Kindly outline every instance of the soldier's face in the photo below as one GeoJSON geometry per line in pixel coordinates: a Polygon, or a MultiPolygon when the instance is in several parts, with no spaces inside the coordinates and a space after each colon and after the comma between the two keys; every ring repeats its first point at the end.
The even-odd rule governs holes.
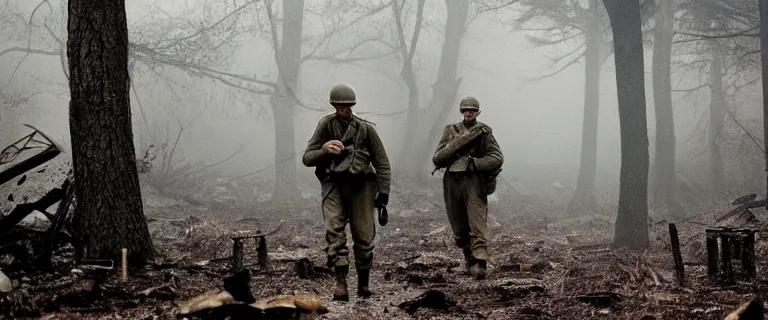
{"type": "Polygon", "coordinates": [[[340,104],[335,106],[336,112],[336,114],[342,117],[347,118],[351,117],[352,115],[351,105],[340,105],[340,104]]]}
{"type": "Polygon", "coordinates": [[[475,119],[479,113],[480,112],[476,109],[468,108],[460,110],[462,113],[465,121],[471,121],[475,119]]]}

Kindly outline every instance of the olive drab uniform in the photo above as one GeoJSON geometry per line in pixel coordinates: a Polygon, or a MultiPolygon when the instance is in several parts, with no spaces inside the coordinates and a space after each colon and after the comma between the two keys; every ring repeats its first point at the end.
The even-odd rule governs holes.
{"type": "Polygon", "coordinates": [[[327,261],[328,266],[336,270],[338,282],[343,282],[343,290],[334,293],[334,300],[347,300],[346,285],[346,274],[349,268],[347,239],[345,230],[346,224],[350,223],[356,269],[358,270],[358,296],[362,287],[367,291],[369,272],[372,266],[375,231],[375,211],[374,204],[383,195],[388,198],[391,181],[391,168],[384,146],[373,124],[355,116],[346,118],[333,113],[320,119],[304,153],[302,161],[306,167],[315,167],[315,174],[321,182],[322,208],[325,232],[327,261]],[[339,155],[322,151],[322,146],[329,140],[340,140],[345,147],[339,155]],[[361,280],[361,274],[366,278],[361,280]]]}
{"type": "Polygon", "coordinates": [[[390,185],[390,168],[387,154],[375,128],[370,123],[356,117],[347,120],[332,114],[321,119],[303,157],[303,161],[306,166],[316,166],[316,173],[322,184],[321,189],[323,200],[322,208],[325,222],[328,262],[329,267],[349,265],[347,258],[349,251],[346,244],[345,226],[349,220],[354,243],[355,267],[369,269],[372,263],[373,240],[375,235],[374,198],[377,192],[388,194],[390,185]],[[350,143],[344,150],[350,150],[349,154],[341,159],[331,154],[323,154],[320,148],[327,140],[340,140],[346,145],[350,143]]]}
{"type": "Polygon", "coordinates": [[[503,155],[498,144],[493,135],[491,128],[475,119],[468,123],[464,121],[446,126],[433,157],[433,162],[437,168],[446,168],[443,178],[443,186],[444,198],[448,219],[455,237],[456,245],[463,250],[468,269],[478,263],[482,265],[482,275],[477,277],[484,277],[486,261],[489,257],[487,246],[487,196],[495,190],[495,178],[501,170],[503,162],[503,155]]]}

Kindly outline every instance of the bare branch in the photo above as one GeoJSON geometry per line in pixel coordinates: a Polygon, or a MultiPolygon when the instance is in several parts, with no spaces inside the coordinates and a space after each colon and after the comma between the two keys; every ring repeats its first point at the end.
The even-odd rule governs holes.
{"type": "Polygon", "coordinates": [[[281,63],[279,62],[283,59],[280,58],[282,53],[281,46],[279,39],[277,35],[276,24],[272,9],[272,0],[266,0],[265,3],[266,10],[270,25],[271,34],[275,57],[275,61],[276,61],[278,65],[278,69],[282,70],[281,63]]]}
{"type": "Polygon", "coordinates": [[[579,55],[575,57],[569,62],[556,70],[546,74],[537,77],[531,78],[530,77],[529,81],[539,81],[553,76],[556,75],[561,72],[573,65],[578,63],[585,54],[586,50],[579,55]]]}
{"type": "Polygon", "coordinates": [[[467,29],[476,18],[484,13],[494,11],[508,7],[519,2],[519,0],[505,0],[501,4],[491,5],[484,4],[483,6],[479,6],[479,8],[468,20],[465,26],[467,29]]]}
{"type": "Polygon", "coordinates": [[[59,50],[60,62],[62,67],[62,71],[66,79],[69,80],[69,73],[67,69],[66,56],[65,54],[66,50],[66,45],[62,40],[58,38],[54,32],[49,28],[47,24],[44,24],[44,26],[51,36],[56,40],[59,45],[59,50]]]}
{"type": "Polygon", "coordinates": [[[563,36],[558,39],[546,39],[538,37],[531,35],[526,35],[529,41],[533,42],[535,46],[540,46],[553,45],[560,44],[573,39],[584,35],[584,31],[578,30],[580,31],[567,36],[563,36]]]}
{"type": "Polygon", "coordinates": [[[402,58],[404,61],[404,68],[406,65],[410,65],[411,60],[409,58],[410,56],[408,47],[406,45],[405,36],[401,19],[403,8],[406,2],[402,1],[403,5],[398,7],[396,0],[392,2],[393,14],[395,19],[395,23],[399,42],[399,49],[401,53],[402,58]]]}
{"type": "Polygon", "coordinates": [[[223,18],[208,26],[204,27],[189,35],[176,39],[171,43],[163,47],[163,49],[167,49],[172,47],[178,44],[183,41],[188,40],[208,31],[216,27],[233,16],[247,7],[260,1],[261,0],[250,0],[244,4],[223,17],[223,18]]]}
{"type": "Polygon", "coordinates": [[[419,0],[418,4],[416,20],[412,37],[409,49],[409,54],[408,58],[411,62],[415,53],[423,21],[423,13],[425,4],[425,0],[419,0]]]}
{"type": "Polygon", "coordinates": [[[388,7],[394,2],[390,1],[355,19],[348,24],[337,29],[332,30],[329,32],[327,32],[317,45],[305,56],[301,58],[302,61],[306,60],[310,60],[313,55],[322,47],[324,43],[330,39],[333,36],[353,26],[364,19],[373,16],[378,13],[382,11],[388,7]]]}
{"type": "Polygon", "coordinates": [[[24,52],[28,54],[33,54],[44,55],[55,56],[59,55],[59,51],[50,51],[46,50],[34,49],[18,47],[14,47],[1,51],[0,52],[0,56],[12,52],[24,52]]]}
{"type": "Polygon", "coordinates": [[[675,92],[683,92],[688,93],[697,91],[700,89],[704,88],[709,87],[709,84],[707,83],[691,88],[683,89],[673,89],[670,91],[675,92]]]}
{"type": "MultiPolygon", "coordinates": [[[[31,47],[32,32],[32,28],[29,28],[28,35],[28,43],[27,50],[25,54],[16,66],[9,79],[9,83],[11,82],[15,74],[20,66],[26,58],[30,53],[31,47]]],[[[52,11],[52,8],[48,0],[44,0],[36,6],[30,15],[28,23],[31,27],[33,25],[32,21],[34,16],[37,11],[43,4],[47,4],[52,11]]]]}
{"type": "Polygon", "coordinates": [[[752,32],[757,30],[760,27],[756,26],[751,28],[734,32],[733,33],[725,34],[714,35],[708,34],[695,33],[683,31],[676,31],[675,34],[683,35],[692,37],[696,37],[694,39],[676,40],[675,43],[682,43],[702,40],[709,39],[732,38],[737,37],[755,37],[759,36],[759,33],[752,32]]]}
{"type": "Polygon", "coordinates": [[[130,47],[137,53],[143,53],[153,60],[185,70],[202,74],[220,81],[221,82],[231,86],[260,94],[269,94],[272,92],[268,90],[256,90],[238,85],[222,77],[230,77],[236,79],[254,83],[272,88],[276,87],[275,83],[261,80],[251,77],[213,69],[208,67],[198,65],[184,61],[178,61],[167,55],[156,51],[145,46],[133,43],[130,43],[130,47]]]}

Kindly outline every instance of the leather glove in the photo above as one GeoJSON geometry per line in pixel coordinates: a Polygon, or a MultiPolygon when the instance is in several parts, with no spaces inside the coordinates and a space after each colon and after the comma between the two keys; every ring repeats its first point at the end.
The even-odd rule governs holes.
{"type": "Polygon", "coordinates": [[[322,150],[327,153],[338,154],[344,149],[344,147],[340,140],[331,140],[327,142],[322,146],[322,150]]]}
{"type": "Polygon", "coordinates": [[[386,193],[378,193],[378,194],[374,202],[374,206],[378,208],[381,207],[386,207],[388,203],[389,197],[390,196],[386,193]]]}
{"type": "Polygon", "coordinates": [[[387,209],[385,206],[380,206],[382,207],[378,207],[378,221],[381,226],[385,226],[387,224],[388,220],[388,216],[387,209]]]}
{"type": "Polygon", "coordinates": [[[386,206],[388,205],[389,195],[386,193],[379,193],[376,198],[374,202],[374,207],[378,208],[378,221],[381,226],[385,226],[388,221],[388,214],[386,206]]]}

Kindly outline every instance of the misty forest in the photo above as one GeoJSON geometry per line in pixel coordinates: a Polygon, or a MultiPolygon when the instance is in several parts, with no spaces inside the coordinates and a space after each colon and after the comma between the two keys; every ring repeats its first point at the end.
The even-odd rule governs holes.
{"type": "Polygon", "coordinates": [[[767,196],[768,0],[33,0],[0,0],[0,319],[763,319],[768,281],[767,196]]]}

